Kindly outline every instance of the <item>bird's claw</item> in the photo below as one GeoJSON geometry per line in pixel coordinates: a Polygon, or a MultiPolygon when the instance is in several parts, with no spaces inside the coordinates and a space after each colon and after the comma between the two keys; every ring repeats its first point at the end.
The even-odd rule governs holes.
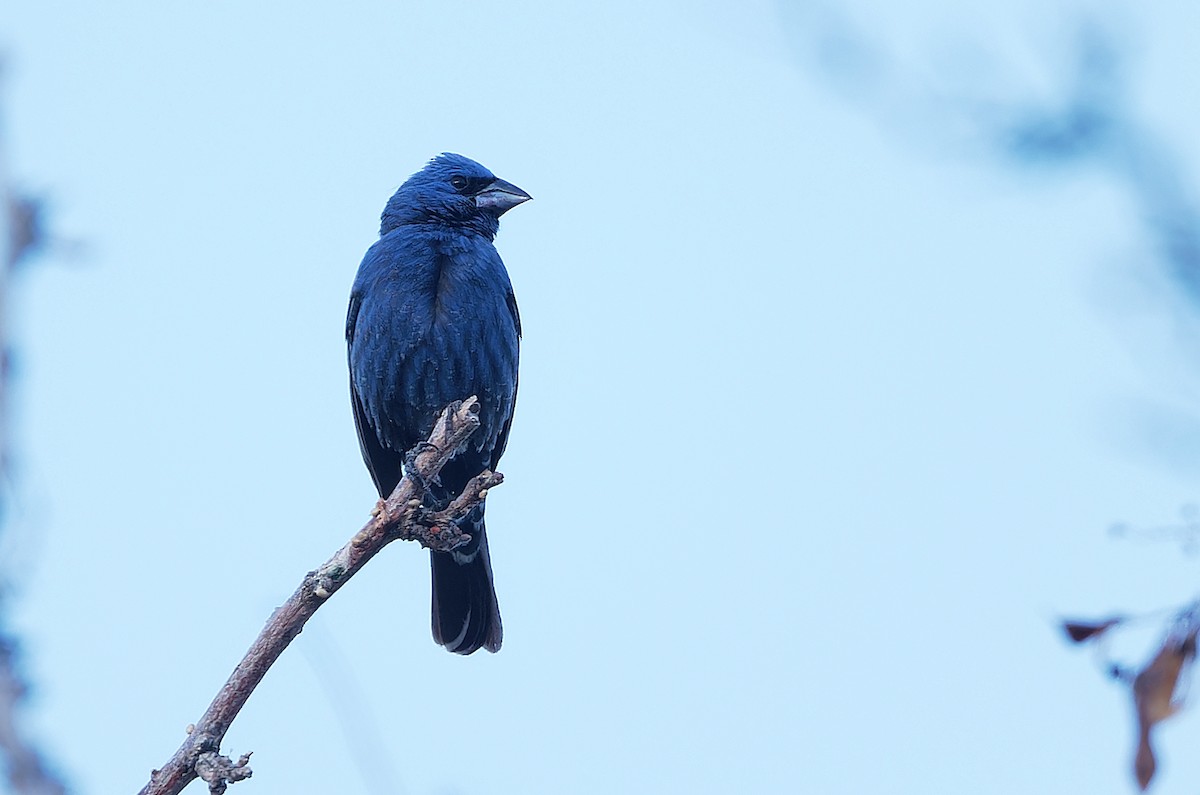
{"type": "Polygon", "coordinates": [[[420,473],[416,463],[417,457],[424,452],[438,450],[437,446],[427,441],[420,441],[405,454],[403,467],[405,472],[422,498],[429,494],[429,482],[420,473]]]}

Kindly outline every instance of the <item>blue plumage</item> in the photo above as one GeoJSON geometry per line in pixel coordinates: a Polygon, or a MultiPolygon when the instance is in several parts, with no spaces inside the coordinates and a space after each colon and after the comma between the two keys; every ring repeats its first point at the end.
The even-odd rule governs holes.
{"type": "MultiPolygon", "coordinates": [[[[365,253],[352,290],[346,329],[353,410],[363,456],[381,496],[388,496],[400,480],[405,453],[427,437],[439,412],[448,404],[475,394],[481,402],[481,425],[462,452],[449,462],[430,491],[435,508],[441,507],[483,469],[495,469],[505,446],[516,397],[520,321],[509,277],[493,242],[503,212],[530,198],[525,192],[502,180],[477,163],[459,155],[443,154],[407,180],[389,201],[383,213],[379,240],[365,253]]],[[[494,652],[501,646],[502,628],[493,585],[481,506],[463,521],[473,541],[452,553],[432,553],[433,637],[449,650],[467,655],[482,647],[494,652]]]]}

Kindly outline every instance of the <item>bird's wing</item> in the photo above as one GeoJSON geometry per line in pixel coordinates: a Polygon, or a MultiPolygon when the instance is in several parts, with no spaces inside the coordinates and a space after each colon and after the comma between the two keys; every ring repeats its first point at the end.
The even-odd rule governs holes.
{"type": "Polygon", "coordinates": [[[522,332],[520,317],[514,293],[510,286],[506,298],[506,303],[512,315],[518,341],[520,340],[522,332]]]}
{"type": "MultiPolygon", "coordinates": [[[[489,464],[490,469],[495,470],[505,449],[514,414],[519,382],[519,367],[514,370],[513,392],[507,415],[497,436],[496,441],[489,464]]],[[[510,288],[506,297],[507,306],[511,313],[516,331],[518,358],[521,335],[521,322],[514,292],[510,288]]]]}
{"type": "Polygon", "coordinates": [[[346,326],[347,352],[350,365],[350,386],[351,400],[355,425],[362,455],[381,496],[385,497],[389,495],[401,479],[400,457],[385,448],[380,441],[378,431],[372,424],[359,395],[354,376],[353,357],[354,337],[358,313],[361,306],[361,297],[356,291],[351,297],[346,326]]]}

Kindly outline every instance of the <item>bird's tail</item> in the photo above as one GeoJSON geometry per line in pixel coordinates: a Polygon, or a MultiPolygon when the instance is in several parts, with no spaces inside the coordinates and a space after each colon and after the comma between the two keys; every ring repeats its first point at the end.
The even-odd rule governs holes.
{"type": "Polygon", "coordinates": [[[474,551],[431,552],[432,579],[432,632],[435,641],[451,652],[466,655],[483,648],[493,653],[500,649],[502,641],[502,626],[494,587],[482,512],[477,517],[473,514],[464,521],[475,525],[469,531],[473,538],[466,548],[474,551]]]}

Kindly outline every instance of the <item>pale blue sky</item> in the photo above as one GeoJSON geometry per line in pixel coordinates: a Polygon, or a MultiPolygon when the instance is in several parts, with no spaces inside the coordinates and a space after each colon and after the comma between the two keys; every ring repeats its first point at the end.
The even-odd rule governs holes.
{"type": "MultiPolygon", "coordinates": [[[[391,191],[436,152],[461,151],[536,197],[505,217],[497,242],[511,273],[524,320],[521,391],[501,487],[489,498],[489,532],[506,633],[501,654],[452,657],[430,641],[427,556],[412,545],[391,547],[321,611],[260,687],[226,739],[229,752],[254,751],[255,777],[232,792],[289,792],[402,793],[1129,792],[1130,705],[1053,631],[1056,613],[1159,608],[1192,597],[1197,563],[1173,546],[1113,543],[1110,523],[1165,524],[1196,498],[1197,457],[1165,454],[1146,428],[1196,425],[1200,380],[1188,319],[1163,291],[1127,197],[1106,177],[1083,170],[1045,176],[1007,172],[953,136],[923,135],[892,97],[852,98],[834,88],[809,58],[813,18],[777,3],[353,3],[311,11],[292,4],[8,3],[0,12],[0,42],[7,54],[5,152],[19,179],[52,197],[54,227],[87,247],[72,262],[45,261],[19,284],[20,493],[17,623],[26,637],[39,737],[83,793],[134,792],[174,750],[276,605],[363,522],[375,500],[348,410],[342,327],[349,286],[391,191]]],[[[844,11],[905,64],[904,83],[970,85],[961,55],[1010,96],[1054,89],[1085,4],[927,2],[844,4],[844,11]]],[[[1190,170],[1200,129],[1194,6],[1094,4],[1128,39],[1131,101],[1190,170]]],[[[1160,793],[1193,792],[1200,776],[1197,721],[1189,713],[1163,732],[1160,793]]]]}

